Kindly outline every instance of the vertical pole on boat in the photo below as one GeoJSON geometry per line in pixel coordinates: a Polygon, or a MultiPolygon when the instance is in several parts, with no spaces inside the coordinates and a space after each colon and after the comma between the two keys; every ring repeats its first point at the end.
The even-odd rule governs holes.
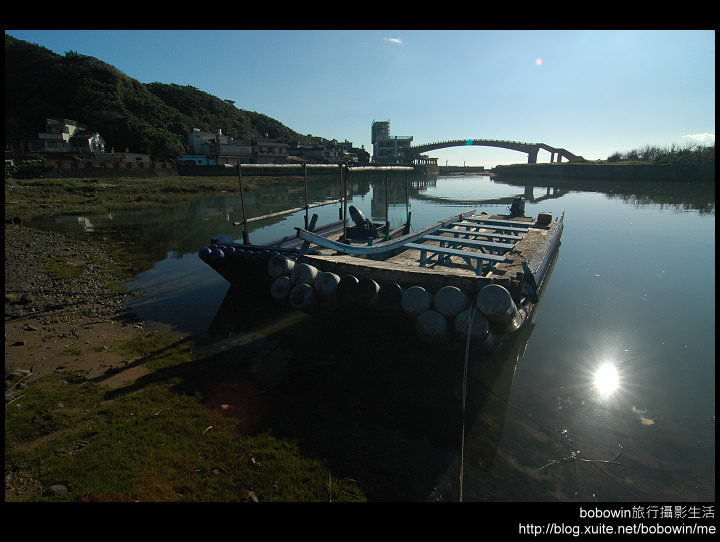
{"type": "Polygon", "coordinates": [[[470,345],[472,333],[472,326],[476,310],[476,305],[472,302],[468,308],[467,335],[465,347],[462,389],[461,431],[459,458],[459,502],[463,502],[464,465],[465,431],[467,393],[468,368],[470,345]]]}
{"type": "Polygon", "coordinates": [[[410,176],[410,172],[406,172],[405,179],[405,187],[406,209],[406,222],[404,232],[406,234],[408,234],[410,230],[410,224],[411,216],[409,202],[409,190],[410,176]]]}
{"type": "Polygon", "coordinates": [[[307,231],[309,222],[308,214],[309,210],[308,203],[308,195],[307,172],[307,163],[302,164],[304,183],[304,190],[305,206],[304,227],[307,231]]]}
{"type": "Polygon", "coordinates": [[[238,169],[239,184],[240,190],[241,206],[243,222],[243,233],[242,231],[243,239],[243,244],[250,244],[249,235],[247,229],[247,220],[244,201],[242,174],[239,160],[237,165],[238,169]]]}
{"type": "Polygon", "coordinates": [[[388,173],[386,169],[385,174],[385,227],[385,234],[384,239],[387,240],[389,239],[389,232],[390,228],[389,213],[388,189],[388,173]]]}
{"type": "Polygon", "coordinates": [[[347,244],[346,230],[347,232],[347,183],[345,173],[345,165],[340,163],[340,171],[341,183],[343,191],[343,214],[342,218],[343,222],[343,242],[347,244]]]}
{"type": "Polygon", "coordinates": [[[340,181],[340,186],[338,189],[338,194],[339,198],[338,200],[339,204],[338,211],[338,220],[342,220],[343,219],[342,212],[343,199],[341,195],[343,183],[342,180],[342,172],[339,177],[340,181]]]}

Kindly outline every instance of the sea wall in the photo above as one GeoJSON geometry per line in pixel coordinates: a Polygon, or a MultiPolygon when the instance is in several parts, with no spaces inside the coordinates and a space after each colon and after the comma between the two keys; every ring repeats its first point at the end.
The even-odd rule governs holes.
{"type": "MultiPolygon", "coordinates": [[[[225,177],[238,175],[237,167],[185,165],[177,165],[166,163],[130,163],[122,167],[91,164],[85,164],[80,167],[46,167],[42,165],[5,165],[5,178],[81,178],[154,177],[177,176],[208,177],[218,176],[225,177]]],[[[264,176],[279,177],[303,175],[303,166],[294,164],[242,164],[242,176],[264,176]]],[[[339,164],[307,164],[307,175],[339,175],[339,164]]],[[[437,175],[437,166],[423,165],[415,167],[415,172],[423,173],[427,175],[437,175]]],[[[350,166],[363,171],[378,167],[367,164],[350,166]]],[[[408,166],[393,166],[383,168],[390,169],[397,167],[401,170],[409,170],[408,166]]]]}
{"type": "Polygon", "coordinates": [[[498,177],[507,176],[517,177],[524,176],[530,176],[536,178],[566,178],[611,180],[618,179],[647,180],[676,180],[715,181],[715,168],[714,163],[706,164],[671,165],[667,164],[598,164],[574,163],[549,163],[547,164],[520,164],[497,166],[492,170],[498,177]]]}
{"type": "Polygon", "coordinates": [[[158,161],[144,162],[129,162],[125,163],[90,160],[76,160],[72,159],[47,161],[42,159],[27,159],[27,157],[18,157],[8,162],[6,159],[5,170],[5,178],[25,179],[36,178],[109,178],[128,177],[147,178],[154,177],[177,176],[178,172],[173,162],[162,162],[158,161]]]}
{"type": "Polygon", "coordinates": [[[489,170],[487,170],[482,166],[437,166],[439,175],[467,174],[489,174],[489,170]]]}
{"type": "MultiPolygon", "coordinates": [[[[291,164],[242,164],[242,176],[260,176],[269,175],[274,177],[287,176],[303,176],[303,169],[301,165],[291,164]]],[[[182,165],[178,165],[177,169],[180,176],[237,176],[237,167],[225,167],[224,165],[214,166],[182,165]]],[[[307,172],[310,175],[338,174],[338,165],[308,165],[307,172]]]]}

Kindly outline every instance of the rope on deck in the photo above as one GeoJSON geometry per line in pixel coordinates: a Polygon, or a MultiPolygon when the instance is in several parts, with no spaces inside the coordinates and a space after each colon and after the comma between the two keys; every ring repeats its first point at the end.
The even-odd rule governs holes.
{"type": "Polygon", "coordinates": [[[467,389],[467,380],[469,359],[470,341],[472,334],[472,327],[475,311],[475,303],[470,303],[467,330],[467,336],[465,350],[462,391],[461,427],[461,436],[459,462],[459,502],[463,502],[464,459],[465,427],[467,389]]]}

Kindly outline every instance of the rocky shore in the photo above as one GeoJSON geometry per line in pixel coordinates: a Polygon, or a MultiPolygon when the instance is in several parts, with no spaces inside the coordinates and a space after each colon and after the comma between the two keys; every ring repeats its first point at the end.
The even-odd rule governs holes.
{"type": "Polygon", "coordinates": [[[122,360],[108,352],[111,342],[129,339],[142,329],[142,322],[136,321],[125,309],[126,293],[120,284],[113,258],[100,247],[73,240],[58,232],[46,232],[11,223],[5,225],[5,374],[6,402],[11,400],[36,379],[53,371],[78,371],[89,376],[106,371],[122,360]]]}
{"type": "MultiPolygon", "coordinates": [[[[78,242],[58,232],[43,232],[13,222],[5,225],[5,408],[22,397],[26,389],[40,378],[54,372],[67,374],[68,379],[89,379],[115,371],[127,363],[120,354],[111,351],[111,345],[124,342],[142,333],[143,324],[125,310],[126,295],[112,257],[100,247],[78,242]]],[[[42,488],[31,472],[15,471],[5,475],[5,500],[24,500],[42,492],[42,488]]],[[[137,375],[126,374],[122,381],[137,375]]]]}

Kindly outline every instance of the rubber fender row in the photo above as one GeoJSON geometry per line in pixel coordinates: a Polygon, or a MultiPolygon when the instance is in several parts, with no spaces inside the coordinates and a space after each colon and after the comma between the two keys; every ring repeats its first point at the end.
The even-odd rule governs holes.
{"type": "Polygon", "coordinates": [[[446,286],[433,293],[421,286],[412,286],[404,289],[397,283],[380,284],[371,279],[349,275],[342,276],[331,272],[322,272],[308,263],[298,263],[282,255],[272,256],[268,264],[268,273],[274,280],[271,286],[271,296],[277,300],[287,299],[294,308],[310,312],[319,304],[335,307],[339,304],[353,303],[385,310],[401,311],[414,320],[416,333],[421,339],[431,342],[443,340],[451,333],[463,336],[470,332],[474,340],[490,349],[498,344],[494,331],[507,332],[518,330],[524,320],[524,313],[517,308],[509,292],[502,286],[493,284],[485,286],[475,297],[473,305],[471,296],[454,286],[446,286]]]}
{"type": "Polygon", "coordinates": [[[262,261],[267,260],[278,254],[270,249],[246,249],[225,245],[220,245],[214,244],[199,250],[198,255],[203,261],[208,262],[233,261],[262,261]]]}

